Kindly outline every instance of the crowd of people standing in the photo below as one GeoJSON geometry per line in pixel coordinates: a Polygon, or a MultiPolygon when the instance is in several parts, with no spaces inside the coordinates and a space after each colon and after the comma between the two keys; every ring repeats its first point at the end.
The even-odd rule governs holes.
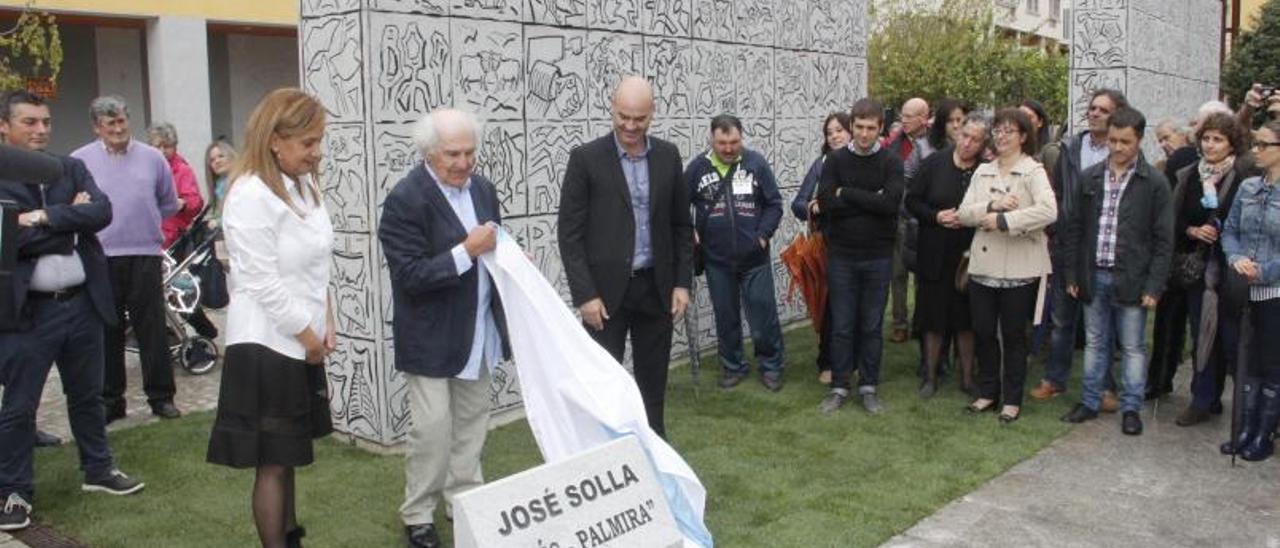
{"type": "MultiPolygon", "coordinates": [[[[962,413],[991,413],[1010,426],[1025,413],[1025,398],[1048,400],[1068,392],[1079,330],[1085,335],[1080,401],[1061,420],[1077,423],[1119,410],[1124,434],[1141,435],[1144,400],[1169,394],[1186,339],[1192,343],[1192,400],[1176,422],[1189,428],[1220,412],[1226,376],[1241,386],[1244,429],[1220,449],[1252,461],[1270,458],[1280,409],[1280,337],[1280,273],[1280,99],[1255,86],[1238,114],[1214,101],[1188,122],[1164,121],[1154,129],[1165,157],[1153,165],[1141,151],[1148,121],[1118,90],[1098,89],[1089,99],[1086,130],[1058,140],[1046,109],[1034,99],[981,114],[961,100],[907,100],[895,125],[881,102],[867,97],[821,120],[822,147],[789,208],[825,238],[827,298],[819,341],[818,382],[830,385],[818,411],[833,415],[855,395],[866,413],[880,415],[886,309],[892,301],[889,342],[919,341],[919,398],[933,398],[954,362],[958,388],[971,397],[962,413]],[[1048,340],[1042,380],[1026,391],[1030,357],[1048,340]],[[1145,327],[1154,311],[1156,345],[1148,356],[1145,327]],[[1256,109],[1275,114],[1254,131],[1256,109]],[[915,272],[914,315],[905,288],[915,272]]],[[[332,431],[323,363],[337,343],[329,285],[333,230],[317,180],[327,119],[319,100],[295,88],[269,93],[252,113],[239,153],[221,138],[205,150],[205,188],[179,154],[174,126],[158,122],[147,131],[153,147],[132,139],[127,106],[116,96],[98,98],[89,109],[97,139],[62,159],[68,176],[54,185],[0,184],[0,197],[20,204],[20,284],[15,305],[0,311],[4,396],[0,419],[0,531],[30,524],[35,413],[46,373],[56,360],[62,375],[88,490],[131,495],[144,484],[114,468],[104,426],[125,416],[124,331],[131,327],[140,349],[144,392],[155,416],[179,418],[163,317],[161,253],[200,216],[225,231],[232,284],[218,413],[206,454],[210,463],[255,470],[252,511],[263,547],[297,547],[306,533],[296,520],[295,469],[313,462],[312,440],[332,431]]],[[[557,230],[572,303],[593,338],[621,362],[630,338],[636,379],[651,429],[665,436],[665,394],[674,326],[688,307],[694,275],[705,275],[715,316],[721,389],[733,390],[751,375],[742,332],[744,307],[760,382],[770,392],[782,391],[786,362],[771,265],[773,237],[784,219],[781,186],[765,155],[743,144],[743,121],[728,113],[709,120],[706,151],[685,161],[675,146],[649,133],[655,107],[653,88],[642,77],[623,77],[610,99],[613,130],[572,150],[565,167],[557,230]]],[[[435,520],[439,503],[484,481],[479,464],[488,425],[488,386],[497,361],[510,356],[501,298],[479,256],[495,248],[502,221],[497,187],[476,170],[481,122],[464,110],[441,108],[424,115],[414,128],[414,144],[423,161],[397,182],[382,206],[378,236],[390,272],[397,368],[409,384],[410,429],[402,519],[409,547],[441,546],[435,520]]],[[[18,91],[0,99],[0,130],[9,146],[47,148],[50,117],[42,97],[18,91]]]]}

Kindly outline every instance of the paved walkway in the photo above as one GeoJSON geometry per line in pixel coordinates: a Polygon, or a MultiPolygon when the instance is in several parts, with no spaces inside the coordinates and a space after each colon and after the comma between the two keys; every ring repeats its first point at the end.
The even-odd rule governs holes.
{"type": "Polygon", "coordinates": [[[1219,443],[1229,437],[1230,415],[1216,416],[1212,422],[1189,428],[1178,427],[1173,421],[1188,400],[1185,388],[1177,395],[1163,400],[1154,412],[1150,403],[1143,414],[1145,434],[1135,438],[1122,435],[1119,415],[1107,415],[1078,427],[1030,459],[1019,464],[973,492],[954,501],[883,546],[895,548],[1052,546],[1057,547],[1241,547],[1280,548],[1280,457],[1256,464],[1239,460],[1235,467],[1217,449],[1219,443]]]}

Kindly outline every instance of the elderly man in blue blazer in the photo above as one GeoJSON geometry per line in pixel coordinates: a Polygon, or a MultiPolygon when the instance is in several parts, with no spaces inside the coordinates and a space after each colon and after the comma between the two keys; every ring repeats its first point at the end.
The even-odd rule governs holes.
{"type": "Polygon", "coordinates": [[[500,212],[495,185],[474,171],[480,126],[472,115],[464,111],[440,108],[424,117],[414,129],[414,141],[425,161],[398,182],[384,203],[379,235],[390,271],[394,308],[395,368],[406,375],[412,424],[409,432],[405,500],[400,510],[410,548],[440,547],[441,543],[434,522],[434,512],[442,495],[446,499],[483,483],[480,461],[490,408],[490,378],[498,358],[509,356],[503,315],[497,289],[478,256],[495,248],[500,212]]]}

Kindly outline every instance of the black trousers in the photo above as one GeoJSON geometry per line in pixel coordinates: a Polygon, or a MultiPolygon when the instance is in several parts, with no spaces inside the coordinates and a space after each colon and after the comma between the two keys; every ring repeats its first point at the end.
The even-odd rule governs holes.
{"type": "Polygon", "coordinates": [[[604,322],[604,328],[600,331],[588,330],[594,339],[619,361],[623,359],[627,337],[630,332],[633,352],[633,374],[642,397],[651,429],[665,438],[664,412],[666,388],[673,331],[673,320],[670,314],[669,303],[659,295],[653,279],[652,270],[645,270],[630,279],[619,310],[607,310],[610,318],[604,322]]]}
{"type": "Polygon", "coordinates": [[[151,405],[172,401],[176,391],[172,366],[169,357],[161,272],[162,264],[160,256],[123,256],[108,258],[109,273],[119,325],[105,327],[105,338],[103,403],[108,409],[123,408],[125,404],[126,375],[125,358],[125,328],[131,325],[138,344],[145,392],[151,405]]]}
{"type": "Polygon", "coordinates": [[[1003,405],[1022,406],[1027,368],[1028,346],[1027,327],[1033,316],[1037,296],[1038,282],[1011,288],[991,288],[972,282],[969,287],[977,356],[979,364],[977,381],[980,397],[1000,401],[1003,405]]]}
{"type": "Polygon", "coordinates": [[[1169,288],[1162,295],[1155,312],[1155,322],[1147,376],[1147,391],[1162,394],[1172,392],[1172,383],[1183,355],[1188,323],[1188,307],[1186,290],[1169,288]]]}

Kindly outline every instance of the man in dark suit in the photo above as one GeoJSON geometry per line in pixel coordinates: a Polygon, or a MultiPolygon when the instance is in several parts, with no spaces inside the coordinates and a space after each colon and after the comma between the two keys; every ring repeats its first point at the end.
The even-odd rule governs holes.
{"type": "Polygon", "coordinates": [[[663,411],[673,325],[682,317],[689,302],[689,289],[692,279],[692,225],[689,213],[689,196],[682,179],[682,160],[674,144],[646,135],[655,109],[652,87],[640,76],[623,77],[612,97],[613,132],[572,150],[564,178],[558,221],[559,246],[573,301],[592,336],[621,362],[627,337],[631,335],[635,376],[652,430],[665,436],[663,411]]]}
{"type": "MultiPolygon", "coordinates": [[[[111,222],[112,210],[108,197],[99,190],[82,161],[63,156],[65,176],[50,185],[39,185],[0,179],[0,199],[15,202],[19,208],[18,261],[0,311],[0,382],[6,386],[0,416],[0,530],[17,530],[29,525],[34,486],[32,454],[35,440],[35,417],[49,369],[56,360],[85,477],[82,489],[119,495],[136,493],[144,484],[116,470],[107,440],[102,395],[104,367],[104,324],[115,321],[114,306],[110,291],[106,257],[95,233],[111,222]]],[[[19,90],[0,98],[0,132],[9,146],[42,151],[48,145],[51,123],[49,108],[39,96],[19,90]]]]}
{"type": "Polygon", "coordinates": [[[480,462],[490,409],[490,378],[498,358],[510,355],[505,336],[505,322],[496,288],[478,256],[495,248],[500,212],[495,186],[474,171],[479,126],[470,113],[444,108],[425,116],[414,129],[414,140],[425,161],[400,181],[386,198],[378,234],[390,272],[393,293],[395,368],[405,374],[409,392],[409,408],[412,421],[406,465],[405,500],[400,510],[410,548],[440,547],[441,543],[434,522],[434,511],[442,494],[446,499],[483,483],[480,462]]]}

